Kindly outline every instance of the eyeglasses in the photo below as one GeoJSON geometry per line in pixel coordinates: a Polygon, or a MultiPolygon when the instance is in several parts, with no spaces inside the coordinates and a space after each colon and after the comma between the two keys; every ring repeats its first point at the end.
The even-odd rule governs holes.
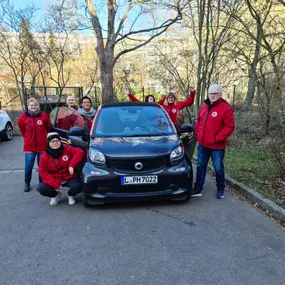
{"type": "Polygon", "coordinates": [[[61,141],[59,140],[54,140],[50,141],[50,143],[59,143],[61,141]]]}
{"type": "Polygon", "coordinates": [[[213,96],[217,96],[221,94],[219,93],[209,93],[209,95],[213,96]]]}

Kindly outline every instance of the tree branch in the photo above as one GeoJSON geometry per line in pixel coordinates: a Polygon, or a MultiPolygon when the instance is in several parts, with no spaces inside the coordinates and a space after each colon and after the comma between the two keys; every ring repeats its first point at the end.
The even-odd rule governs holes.
{"type": "Polygon", "coordinates": [[[156,34],[152,36],[147,40],[141,44],[138,45],[132,48],[128,49],[126,49],[122,51],[115,57],[114,62],[114,63],[118,60],[121,55],[122,57],[122,55],[137,49],[145,45],[150,42],[155,38],[159,36],[165,32],[169,27],[171,24],[172,26],[172,22],[169,24],[162,30],[156,34]]]}

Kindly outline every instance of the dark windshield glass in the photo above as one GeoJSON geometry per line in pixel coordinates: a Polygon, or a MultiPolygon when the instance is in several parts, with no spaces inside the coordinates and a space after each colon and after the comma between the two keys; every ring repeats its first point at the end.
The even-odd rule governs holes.
{"type": "Polygon", "coordinates": [[[170,122],[163,109],[153,106],[114,106],[112,107],[102,108],[99,113],[95,124],[93,132],[93,136],[113,137],[122,136],[148,136],[169,135],[174,134],[173,128],[170,122]]]}

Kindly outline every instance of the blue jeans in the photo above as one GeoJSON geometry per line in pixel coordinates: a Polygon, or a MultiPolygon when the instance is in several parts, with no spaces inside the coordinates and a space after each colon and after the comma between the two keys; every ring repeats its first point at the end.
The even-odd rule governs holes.
{"type": "Polygon", "coordinates": [[[194,191],[196,192],[200,192],[202,191],[205,180],[207,167],[209,160],[211,157],[213,163],[216,175],[216,182],[217,190],[224,190],[225,188],[225,183],[224,164],[223,162],[224,158],[225,150],[217,150],[204,147],[198,144],[197,170],[196,177],[196,181],[194,187],[194,191]]]}
{"type": "MultiPolygon", "coordinates": [[[[30,182],[32,177],[32,173],[36,157],[37,157],[37,164],[39,167],[40,156],[44,153],[42,152],[33,152],[31,153],[25,153],[25,172],[24,176],[25,182],[30,182]]],[[[39,179],[40,181],[40,177],[39,175],[39,179]]]]}

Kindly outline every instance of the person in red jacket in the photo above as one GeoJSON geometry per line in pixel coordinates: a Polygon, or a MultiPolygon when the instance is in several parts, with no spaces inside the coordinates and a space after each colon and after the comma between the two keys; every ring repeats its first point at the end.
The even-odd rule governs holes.
{"type": "Polygon", "coordinates": [[[92,103],[91,99],[87,96],[84,96],[81,101],[81,105],[78,111],[83,117],[85,121],[86,125],[89,129],[91,129],[93,120],[96,113],[96,110],[92,107],[92,103]]]}
{"type": "MultiPolygon", "coordinates": [[[[39,164],[41,154],[45,151],[47,143],[47,134],[51,129],[51,124],[49,116],[44,112],[40,111],[39,102],[34,98],[30,98],[27,102],[28,110],[18,118],[18,126],[21,133],[24,139],[24,145],[23,149],[25,154],[25,175],[24,173],[25,184],[24,191],[29,192],[31,188],[30,184],[32,177],[32,172],[34,165],[36,157],[38,166],[39,164]]],[[[38,181],[41,182],[40,176],[38,181]]]]}
{"type": "Polygon", "coordinates": [[[189,95],[187,99],[183,101],[179,101],[176,95],[175,91],[171,90],[164,101],[162,106],[168,114],[169,114],[170,118],[175,125],[178,126],[177,122],[177,118],[179,111],[183,110],[186,106],[191,106],[194,102],[196,92],[194,87],[189,85],[189,95]]]}
{"type": "MultiPolygon", "coordinates": [[[[136,102],[143,102],[141,101],[134,96],[131,92],[126,91],[125,93],[126,93],[131,101],[136,102]]],[[[155,103],[155,97],[151,94],[150,94],[145,97],[145,102],[150,103],[155,103]]],[[[165,97],[158,101],[157,104],[158,104],[162,105],[166,97],[165,95],[165,97]]]]}
{"type": "Polygon", "coordinates": [[[42,196],[46,196],[51,198],[50,203],[51,206],[58,204],[60,198],[61,192],[58,191],[63,187],[67,187],[70,189],[67,194],[69,206],[75,204],[74,196],[81,192],[81,182],[76,172],[75,167],[80,164],[83,160],[84,156],[84,151],[79,148],[75,148],[70,146],[63,145],[60,138],[59,133],[53,132],[48,134],[48,144],[45,151],[41,157],[40,161],[39,172],[41,176],[43,182],[39,185],[39,192],[42,196]]]}
{"type": "Polygon", "coordinates": [[[217,84],[214,84],[209,87],[208,94],[208,98],[202,106],[196,120],[196,127],[195,131],[198,142],[198,150],[197,165],[196,180],[192,194],[192,197],[202,196],[202,191],[206,175],[206,170],[209,159],[211,158],[215,169],[217,190],[216,197],[220,199],[224,198],[225,183],[224,164],[223,164],[227,138],[231,135],[235,128],[233,109],[225,100],[221,98],[222,94],[222,90],[221,86],[217,84]]]}

